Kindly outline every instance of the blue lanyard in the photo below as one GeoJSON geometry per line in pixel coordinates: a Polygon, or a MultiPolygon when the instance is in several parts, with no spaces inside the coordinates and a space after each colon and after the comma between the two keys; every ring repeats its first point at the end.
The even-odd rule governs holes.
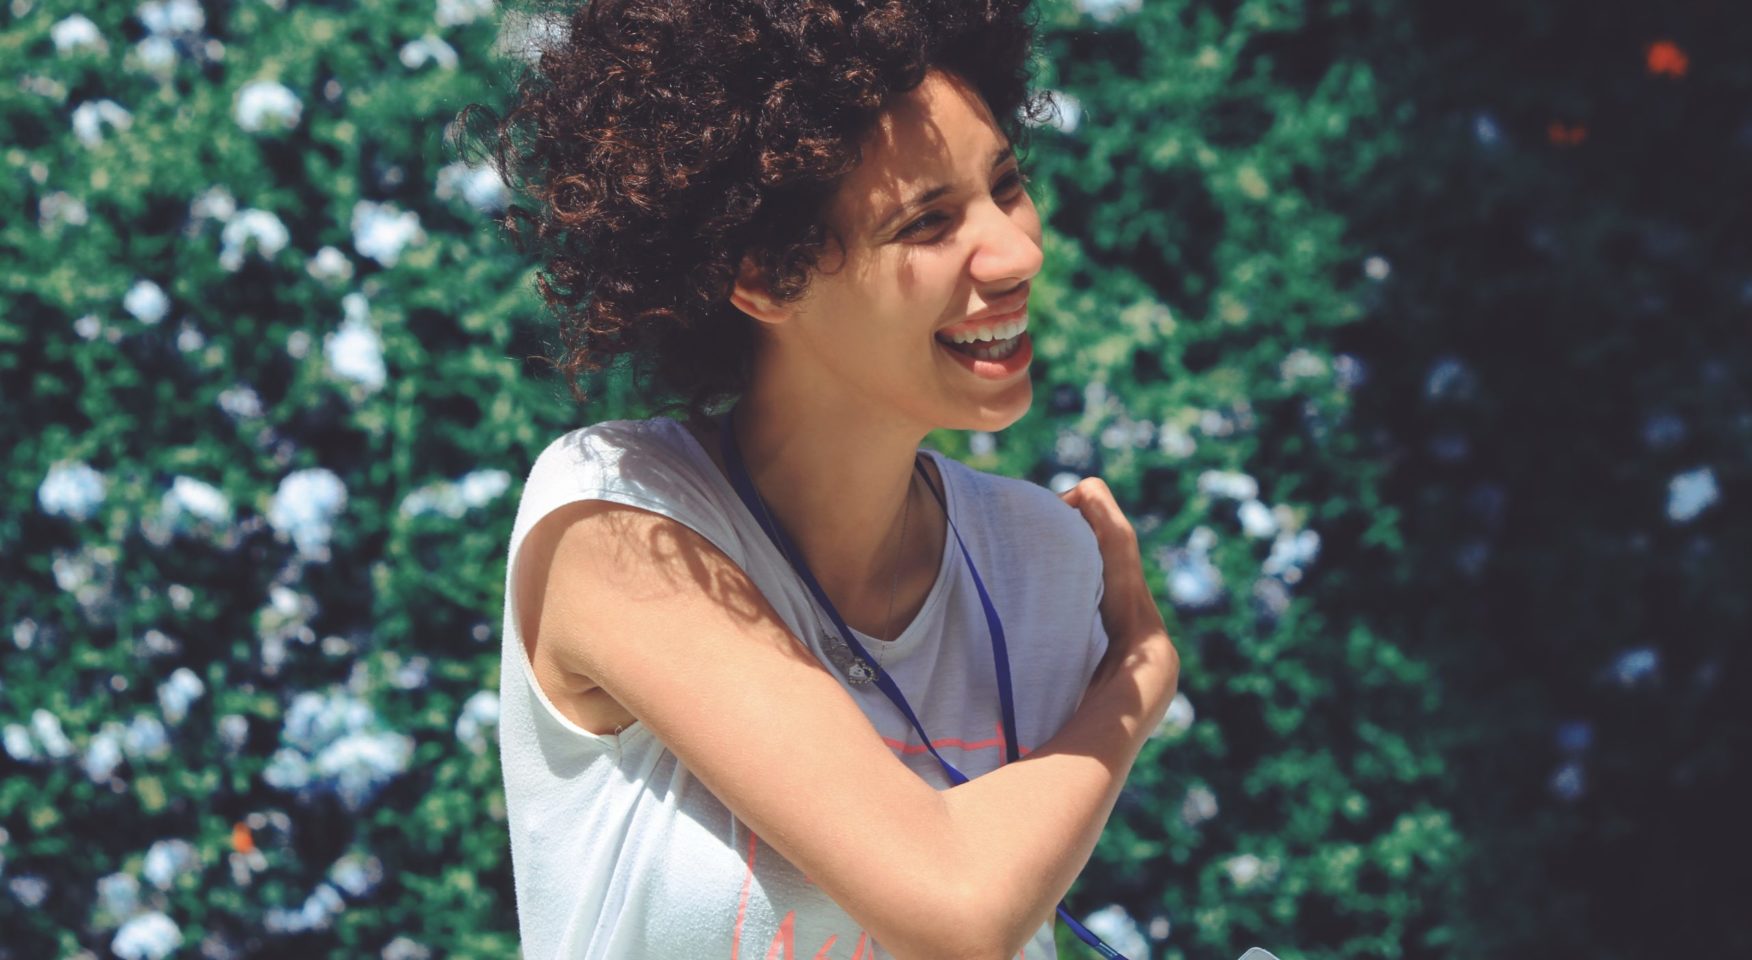
{"type": "MultiPolygon", "coordinates": [[[[813,576],[795,545],[768,513],[743,464],[731,423],[734,407],[721,416],[718,423],[723,460],[729,469],[731,482],[750,513],[786,557],[855,654],[874,671],[876,685],[903,714],[955,786],[965,783],[969,779],[953,766],[938,751],[892,677],[862,646],[813,576]]],[[[1009,662],[1001,621],[980,576],[948,512],[946,501],[916,457],[913,465],[943,509],[979,594],[991,637],[997,679],[1006,763],[1019,759],[1009,662]]],[[[1072,932],[1108,960],[1127,960],[1074,918],[1061,904],[1056,911],[1072,932]]]]}

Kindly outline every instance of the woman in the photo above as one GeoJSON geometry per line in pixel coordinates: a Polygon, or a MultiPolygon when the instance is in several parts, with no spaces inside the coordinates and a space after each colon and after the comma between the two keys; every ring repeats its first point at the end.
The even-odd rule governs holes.
{"type": "Polygon", "coordinates": [[[541,133],[520,159],[500,140],[501,170],[533,170],[536,234],[549,258],[542,291],[568,325],[573,373],[629,352],[687,402],[687,417],[601,422],[554,439],[530,470],[509,546],[500,732],[522,950],[528,960],[595,957],[1053,957],[1053,910],[1088,858],[1137,753],[1173,697],[1179,662],[1142,575],[1135,535],[1100,479],[1086,479],[1060,498],[1032,483],[978,472],[918,445],[932,429],[1002,430],[1031,403],[1026,297],[1042,262],[1040,221],[1015,159],[1032,33],[1020,3],[802,3],[591,3],[552,44],[506,123],[533,117],[541,133]]]}

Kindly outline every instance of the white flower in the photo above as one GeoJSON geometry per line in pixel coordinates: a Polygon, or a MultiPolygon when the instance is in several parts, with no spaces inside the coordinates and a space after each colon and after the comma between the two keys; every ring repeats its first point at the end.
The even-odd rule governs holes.
{"type": "Polygon", "coordinates": [[[54,465],[39,486],[38,493],[39,504],[46,513],[81,521],[90,518],[105,499],[107,486],[104,475],[82,462],[59,462],[54,465]]]}
{"type": "Polygon", "coordinates": [[[169,74],[177,61],[178,55],[174,42],[166,36],[154,34],[145,37],[135,46],[136,56],[149,73],[161,76],[169,74]]]}
{"type": "Polygon", "coordinates": [[[1367,364],[1361,359],[1350,354],[1340,353],[1332,359],[1337,381],[1341,389],[1349,391],[1354,389],[1367,381],[1369,374],[1367,364]]]}
{"type": "Polygon", "coordinates": [[[107,50],[107,43],[95,24],[88,17],[75,13],[53,24],[51,28],[51,36],[58,54],[65,54],[84,49],[89,49],[100,53],[107,50]]]}
{"type": "Polygon", "coordinates": [[[376,790],[394,776],[406,770],[413,753],[413,741],[406,734],[390,731],[348,733],[324,748],[313,760],[312,767],[314,773],[332,782],[333,787],[348,809],[358,811],[376,790]]]}
{"type": "Polygon", "coordinates": [[[436,35],[429,34],[404,44],[399,54],[402,63],[409,69],[417,69],[430,61],[435,61],[442,69],[452,69],[457,66],[458,58],[456,51],[445,41],[436,35]]]}
{"type": "Polygon", "coordinates": [[[185,320],[180,326],[176,342],[179,351],[186,353],[191,353],[200,349],[205,345],[205,338],[198,329],[185,320]]]}
{"type": "Polygon", "coordinates": [[[1252,883],[1261,873],[1262,863],[1258,857],[1252,854],[1241,854],[1229,858],[1224,864],[1224,868],[1228,873],[1232,881],[1238,886],[1245,887],[1252,883]]]}
{"type": "Polygon", "coordinates": [[[325,357],[332,372],[337,376],[360,384],[370,391],[380,390],[386,379],[386,372],[382,357],[382,343],[376,331],[366,322],[350,316],[337,331],[325,336],[325,357]]]}
{"type": "Polygon", "coordinates": [[[398,689],[409,690],[422,688],[427,686],[430,663],[427,658],[418,656],[411,659],[408,663],[401,665],[391,677],[391,683],[398,689]]]}
{"type": "Polygon", "coordinates": [[[295,791],[307,785],[311,778],[310,765],[305,755],[292,748],[281,748],[273,756],[263,771],[263,779],[270,785],[282,790],[295,791]]]}
{"type": "Polygon", "coordinates": [[[196,0],[149,0],[138,7],[137,14],[149,33],[173,35],[199,32],[205,25],[204,10],[196,0]]]}
{"type": "Polygon", "coordinates": [[[1579,761],[1571,760],[1561,765],[1551,778],[1549,787],[1556,796],[1567,802],[1575,801],[1585,792],[1586,786],[1585,769],[1579,761]]]}
{"type": "Polygon", "coordinates": [[[1474,119],[1474,134],[1480,144],[1488,146],[1496,144],[1500,138],[1500,131],[1494,117],[1487,112],[1479,112],[1474,119]]]}
{"type": "Polygon", "coordinates": [[[156,910],[131,917],[120,928],[110,944],[110,949],[122,960],[164,960],[180,948],[183,942],[181,930],[170,918],[156,910]]]}
{"type": "Polygon", "coordinates": [[[49,891],[49,885],[45,879],[38,875],[28,874],[14,877],[8,881],[8,888],[15,898],[27,908],[39,907],[46,898],[49,891]]]}
{"type": "Polygon", "coordinates": [[[170,751],[168,740],[164,726],[157,718],[149,714],[143,713],[136,715],[123,735],[123,743],[124,753],[131,758],[161,758],[168,755],[170,751]]]}
{"type": "Polygon", "coordinates": [[[161,709],[171,724],[179,724],[186,717],[190,704],[205,693],[204,685],[198,676],[187,667],[180,667],[162,684],[158,687],[157,694],[161,709]]]}
{"type": "Polygon", "coordinates": [[[124,296],[123,307],[140,322],[149,325],[154,325],[160,322],[168,311],[168,299],[160,286],[148,279],[139,279],[124,296]]]}
{"type": "Polygon", "coordinates": [[[1247,474],[1233,471],[1206,470],[1200,474],[1197,483],[1199,491],[1208,495],[1229,498],[1240,501],[1256,498],[1258,494],[1258,485],[1256,479],[1247,474]]]}
{"type": "Polygon", "coordinates": [[[1674,523],[1689,522],[1719,499],[1719,493],[1712,467],[1705,466],[1674,476],[1670,481],[1668,491],[1667,514],[1674,523]]]}
{"type": "Polygon", "coordinates": [[[38,708],[31,713],[31,730],[35,739],[49,756],[56,759],[64,759],[74,752],[72,745],[64,733],[59,716],[43,708],[38,708]]]}
{"type": "Polygon", "coordinates": [[[226,714],[219,718],[217,725],[221,741],[231,750],[237,750],[242,748],[246,742],[249,730],[249,719],[241,714],[226,714]]]}
{"type": "Polygon", "coordinates": [[[332,916],[344,909],[345,903],[333,886],[327,883],[319,883],[299,910],[293,911],[280,907],[271,908],[264,916],[262,922],[264,928],[271,933],[294,933],[326,928],[332,916]]]}
{"type": "Polygon", "coordinates": [[[1169,562],[1165,563],[1170,600],[1178,606],[1195,609],[1213,605],[1221,598],[1224,582],[1220,573],[1203,551],[1175,549],[1167,552],[1169,562]]]}
{"type": "Polygon", "coordinates": [[[435,20],[439,26],[446,27],[470,23],[482,16],[492,15],[494,5],[493,0],[438,0],[435,20]]]}
{"type": "Polygon", "coordinates": [[[1657,651],[1650,647],[1638,647],[1623,652],[1613,662],[1609,671],[1621,686],[1630,687],[1638,685],[1655,677],[1659,667],[1659,656],[1657,651]]]}
{"type": "Polygon", "coordinates": [[[1390,275],[1390,265],[1386,259],[1378,255],[1374,255],[1367,258],[1364,262],[1364,273],[1369,279],[1377,281],[1385,280],[1390,275]]]}
{"type": "Polygon", "coordinates": [[[1187,731],[1194,721],[1194,708],[1183,692],[1177,692],[1166,713],[1152,735],[1159,738],[1177,736],[1187,731]]]}
{"type": "Polygon", "coordinates": [[[483,213],[495,213],[503,210],[509,203],[509,190],[496,169],[488,164],[473,166],[458,160],[441,168],[436,177],[435,194],[441,199],[448,200],[460,195],[471,207],[483,213]]]}
{"type": "Polygon", "coordinates": [[[461,499],[468,508],[480,506],[501,495],[509,488],[511,478],[507,471],[496,469],[473,470],[459,481],[461,499]]]}
{"type": "Polygon", "coordinates": [[[1278,527],[1272,511],[1260,500],[1251,498],[1244,501],[1238,509],[1238,517],[1247,536],[1254,538],[1260,538],[1276,534],[1278,527]]]}
{"type": "Polygon", "coordinates": [[[354,245],[360,254],[376,260],[386,267],[394,267],[404,247],[410,243],[423,242],[426,238],[417,213],[410,211],[402,211],[394,204],[360,200],[355,204],[351,226],[354,237],[354,245]]]}
{"type": "Polygon", "coordinates": [[[113,920],[118,920],[132,915],[138,908],[140,887],[137,879],[131,874],[123,872],[116,872],[100,878],[97,883],[98,900],[101,910],[113,920]]]}
{"type": "Polygon", "coordinates": [[[1083,917],[1083,925],[1120,954],[1134,958],[1148,958],[1149,946],[1139,925],[1123,907],[1114,903],[1083,917]]]}
{"type": "Polygon", "coordinates": [[[331,522],[346,505],[347,495],[343,482],[332,471],[320,467],[296,471],[283,478],[273,498],[267,517],[269,524],[277,531],[293,540],[299,551],[307,556],[326,558],[327,544],[332,534],[331,522]]]}
{"type": "Polygon", "coordinates": [[[125,728],[113,720],[105,723],[103,728],[91,738],[82,760],[82,765],[89,778],[95,782],[106,782],[122,759],[121,741],[125,728]]]}
{"type": "Polygon", "coordinates": [[[110,98],[82,102],[72,113],[72,126],[77,139],[87,147],[95,147],[103,141],[104,137],[101,125],[107,123],[112,129],[125,130],[131,126],[132,114],[110,98]]]}
{"type": "Polygon", "coordinates": [[[354,275],[354,268],[350,260],[337,248],[331,245],[326,245],[319,249],[307,266],[307,272],[314,278],[320,281],[347,281],[354,275]]]}
{"type": "Polygon", "coordinates": [[[292,698],[280,736],[280,752],[276,754],[264,775],[274,787],[299,788],[312,783],[335,791],[347,808],[357,811],[384,783],[405,770],[413,756],[413,740],[398,732],[384,730],[374,708],[337,687],[323,695],[308,689],[292,698]]]}
{"type": "Polygon", "coordinates": [[[289,233],[282,221],[272,212],[253,208],[244,210],[226,223],[221,235],[222,250],[219,259],[221,266],[230,273],[240,269],[248,247],[252,243],[263,259],[270,260],[287,246],[289,233]]]}
{"type": "Polygon", "coordinates": [[[1328,365],[1322,357],[1304,348],[1296,348],[1286,355],[1280,364],[1280,377],[1286,384],[1301,378],[1312,378],[1324,376],[1328,371],[1328,365]]]}
{"type": "Polygon", "coordinates": [[[342,890],[355,897],[365,896],[383,878],[383,863],[375,856],[368,857],[356,852],[349,852],[335,861],[328,873],[328,879],[342,890]]]}
{"type": "Polygon", "coordinates": [[[480,506],[503,494],[510,484],[510,475],[503,470],[477,470],[463,477],[459,482],[437,481],[415,490],[403,499],[400,510],[403,515],[412,516],[435,513],[454,519],[460,517],[469,509],[480,506]]]}
{"type": "Polygon", "coordinates": [[[296,126],[301,118],[302,104],[294,92],[279,82],[271,80],[258,80],[241,87],[235,102],[234,117],[239,126],[246,131],[257,132],[267,128],[271,125],[296,126]]]}
{"type": "Polygon", "coordinates": [[[985,431],[974,431],[969,436],[969,451],[972,456],[987,456],[994,453],[997,445],[995,435],[985,431]]]}
{"type": "Polygon", "coordinates": [[[1184,797],[1181,809],[1181,819],[1187,826],[1194,826],[1214,818],[1219,811],[1217,799],[1211,789],[1199,784],[1189,789],[1184,797]]]}
{"type": "Polygon", "coordinates": [[[225,524],[231,520],[231,508],[228,498],[217,488],[200,480],[180,475],[174,479],[171,489],[163,496],[162,509],[167,519],[174,523],[180,520],[184,514],[192,515],[199,520],[215,524],[225,524]]]}
{"type": "Polygon", "coordinates": [[[1440,358],[1432,365],[1426,377],[1425,396],[1433,400],[1468,399],[1474,394],[1476,387],[1476,377],[1465,363],[1457,357],[1449,355],[1440,358]]]}
{"type": "Polygon", "coordinates": [[[156,841],[149,849],[144,859],[142,873],[147,881],[162,890],[169,890],[176,878],[190,867],[194,859],[194,850],[188,842],[180,839],[169,839],[156,841]]]}
{"type": "Polygon", "coordinates": [[[236,212],[236,202],[232,193],[222,185],[212,185],[205,189],[191,201],[189,214],[192,219],[214,219],[222,222],[230,219],[236,212]]]}
{"type": "Polygon", "coordinates": [[[1196,450],[1196,442],[1189,432],[1181,425],[1173,422],[1165,421],[1161,424],[1156,443],[1162,452],[1173,459],[1183,459],[1191,455],[1196,450]]]}
{"type": "Polygon", "coordinates": [[[253,388],[246,384],[237,384],[222,391],[218,398],[218,403],[222,410],[235,419],[243,419],[262,416],[262,408],[259,396],[253,388]]]}
{"type": "Polygon", "coordinates": [[[1304,529],[1293,533],[1286,530],[1280,531],[1274,540],[1271,553],[1261,567],[1263,573],[1280,576],[1287,582],[1293,583],[1300,579],[1301,571],[1317,557],[1321,540],[1317,532],[1311,529],[1304,529]]]}
{"type": "Polygon", "coordinates": [[[399,934],[382,949],[385,960],[408,960],[430,956],[430,948],[404,934],[399,934]]]}
{"type": "Polygon", "coordinates": [[[455,736],[469,749],[478,754],[483,753],[490,745],[485,734],[486,728],[495,728],[499,720],[499,701],[496,692],[489,690],[480,690],[473,695],[465,703],[455,726],[455,736]]]}
{"type": "Polygon", "coordinates": [[[1048,482],[1048,487],[1056,494],[1063,494],[1076,486],[1082,478],[1074,472],[1065,471],[1054,474],[1048,482]]]}
{"type": "Polygon", "coordinates": [[[82,200],[64,191],[57,190],[47,193],[38,202],[38,218],[39,228],[48,228],[51,224],[85,225],[89,220],[89,212],[82,200]]]}
{"type": "Polygon", "coordinates": [[[26,727],[16,723],[7,723],[0,737],[0,742],[9,756],[20,762],[30,762],[36,758],[36,748],[26,727]]]}

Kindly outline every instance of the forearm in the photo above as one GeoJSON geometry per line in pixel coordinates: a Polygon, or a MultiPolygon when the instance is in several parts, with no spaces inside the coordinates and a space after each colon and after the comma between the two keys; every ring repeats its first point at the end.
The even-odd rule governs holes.
{"type": "Polygon", "coordinates": [[[1076,712],[1057,735],[1020,760],[944,792],[960,875],[1008,957],[1046,920],[1087,862],[1141,748],[1164,714],[1178,684],[1179,659],[1165,632],[1125,647],[1103,662],[1076,712]]]}

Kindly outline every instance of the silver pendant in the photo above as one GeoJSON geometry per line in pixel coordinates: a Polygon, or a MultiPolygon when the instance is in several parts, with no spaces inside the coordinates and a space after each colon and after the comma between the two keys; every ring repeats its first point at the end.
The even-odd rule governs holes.
{"type": "Polygon", "coordinates": [[[822,646],[835,667],[846,677],[849,683],[860,686],[869,684],[876,679],[876,672],[872,664],[853,651],[842,636],[835,632],[824,631],[821,638],[822,646]]]}

